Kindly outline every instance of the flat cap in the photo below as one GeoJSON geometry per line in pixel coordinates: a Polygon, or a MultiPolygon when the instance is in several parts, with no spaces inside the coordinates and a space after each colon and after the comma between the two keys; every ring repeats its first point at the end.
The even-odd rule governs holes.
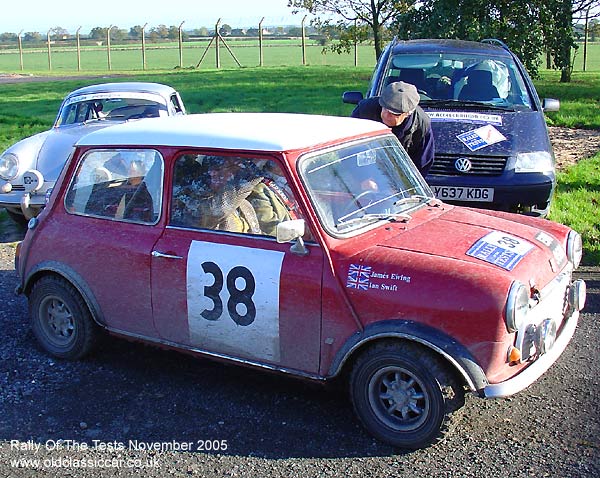
{"type": "Polygon", "coordinates": [[[379,99],[379,104],[384,108],[395,114],[399,114],[412,111],[419,104],[420,96],[415,86],[406,82],[398,81],[390,84],[385,87],[382,92],[379,99]]]}

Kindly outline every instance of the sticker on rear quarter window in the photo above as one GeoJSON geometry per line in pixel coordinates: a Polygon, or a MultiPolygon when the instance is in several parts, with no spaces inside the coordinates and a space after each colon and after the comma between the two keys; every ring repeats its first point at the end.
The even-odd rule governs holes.
{"type": "Polygon", "coordinates": [[[191,342],[198,347],[215,352],[276,362],[280,361],[279,320],[279,302],[280,278],[284,252],[272,251],[208,242],[192,241],[188,254],[186,284],[187,290],[188,325],[191,342]]]}
{"type": "Polygon", "coordinates": [[[510,271],[530,252],[533,247],[531,243],[522,239],[500,231],[494,231],[483,237],[473,244],[466,254],[510,271]]]}
{"type": "Polygon", "coordinates": [[[475,151],[499,142],[508,139],[493,126],[488,124],[488,125],[478,128],[474,130],[457,135],[457,138],[472,151],[475,151]]]}

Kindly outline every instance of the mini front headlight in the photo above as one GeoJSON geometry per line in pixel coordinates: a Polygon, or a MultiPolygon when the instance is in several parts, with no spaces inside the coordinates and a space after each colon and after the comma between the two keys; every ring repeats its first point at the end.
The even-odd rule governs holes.
{"type": "Polygon", "coordinates": [[[19,170],[19,163],[18,158],[15,154],[11,153],[5,153],[0,159],[0,177],[6,180],[10,180],[14,179],[17,175],[19,170]]]}
{"type": "Polygon", "coordinates": [[[520,329],[525,321],[529,308],[529,290],[522,282],[514,281],[509,290],[506,307],[506,325],[509,332],[515,332],[520,329]]]}
{"type": "Polygon", "coordinates": [[[532,172],[540,172],[542,173],[554,171],[554,164],[552,156],[549,152],[545,151],[534,151],[536,152],[518,153],[516,158],[515,171],[517,173],[532,172]]]}
{"type": "Polygon", "coordinates": [[[567,248],[566,252],[568,260],[572,263],[575,269],[579,266],[582,256],[582,239],[580,234],[573,230],[571,230],[568,235],[567,242],[567,248]]]}

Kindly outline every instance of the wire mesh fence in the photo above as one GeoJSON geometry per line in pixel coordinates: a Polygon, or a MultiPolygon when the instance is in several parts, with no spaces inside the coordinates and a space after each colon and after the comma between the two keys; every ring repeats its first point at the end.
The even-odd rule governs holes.
{"type": "Polygon", "coordinates": [[[197,69],[274,66],[322,65],[345,66],[373,66],[375,62],[374,47],[369,44],[358,44],[351,48],[349,52],[338,54],[329,49],[318,39],[295,37],[271,39],[223,37],[220,35],[211,37],[195,39],[187,41],[139,42],[117,44],[100,41],[94,44],[80,45],[73,42],[48,42],[44,45],[35,47],[0,46],[0,72],[75,70],[79,71],[160,70],[180,68],[185,69],[197,69]]]}

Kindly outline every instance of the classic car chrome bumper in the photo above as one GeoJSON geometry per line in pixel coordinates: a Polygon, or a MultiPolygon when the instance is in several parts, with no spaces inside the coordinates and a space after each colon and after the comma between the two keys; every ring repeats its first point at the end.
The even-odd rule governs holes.
{"type": "Polygon", "coordinates": [[[538,357],[528,366],[518,374],[512,378],[500,383],[487,385],[483,390],[483,396],[486,398],[500,398],[512,395],[526,388],[534,382],[548,370],[556,361],[564,351],[572,338],[575,332],[579,316],[579,310],[585,305],[586,286],[584,281],[580,279],[572,282],[568,300],[572,311],[571,315],[564,320],[559,334],[551,347],[538,357]]]}

